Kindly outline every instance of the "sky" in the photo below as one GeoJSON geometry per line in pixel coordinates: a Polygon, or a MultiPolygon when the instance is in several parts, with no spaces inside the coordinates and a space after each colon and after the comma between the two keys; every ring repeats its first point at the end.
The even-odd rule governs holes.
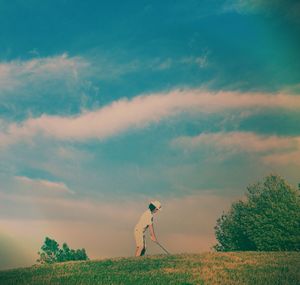
{"type": "MultiPolygon", "coordinates": [[[[217,218],[229,209],[232,202],[243,197],[249,184],[254,183],[270,173],[278,173],[296,188],[300,179],[300,1],[234,0],[138,1],[0,0],[0,269],[33,265],[46,236],[53,238],[60,244],[66,241],[71,248],[85,248],[89,257],[95,259],[134,255],[133,229],[139,217],[153,198],[161,201],[164,210],[155,217],[155,229],[159,240],[172,253],[209,251],[215,243],[214,230],[217,218]]],[[[159,249],[148,240],[148,254],[162,253],[159,249]]]]}

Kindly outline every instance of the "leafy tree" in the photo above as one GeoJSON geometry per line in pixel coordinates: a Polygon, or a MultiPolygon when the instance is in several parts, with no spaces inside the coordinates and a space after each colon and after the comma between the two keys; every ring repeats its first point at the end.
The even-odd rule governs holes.
{"type": "Polygon", "coordinates": [[[44,243],[41,248],[42,251],[38,253],[40,257],[37,261],[41,263],[52,263],[57,262],[57,256],[59,252],[59,245],[56,241],[46,237],[44,243]]]}
{"type": "Polygon", "coordinates": [[[78,250],[70,249],[69,246],[65,243],[64,242],[62,248],[59,248],[59,244],[53,239],[46,237],[43,245],[41,248],[41,253],[40,251],[38,252],[39,258],[36,262],[43,263],[52,263],[69,261],[76,260],[87,260],[89,259],[86,253],[85,249],[76,249],[78,250]]]}
{"type": "Polygon", "coordinates": [[[293,188],[281,177],[277,175],[269,175],[262,181],[249,186],[247,189],[246,199],[233,203],[228,213],[222,215],[217,221],[215,232],[218,243],[214,248],[218,251],[244,251],[248,250],[261,251],[300,251],[300,191],[293,188]]]}

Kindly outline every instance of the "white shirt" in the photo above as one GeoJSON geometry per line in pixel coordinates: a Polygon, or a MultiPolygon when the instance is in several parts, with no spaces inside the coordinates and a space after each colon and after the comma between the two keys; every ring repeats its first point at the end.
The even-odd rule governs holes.
{"type": "Polygon", "coordinates": [[[148,226],[153,224],[153,216],[150,210],[151,209],[149,209],[145,211],[140,218],[136,226],[135,227],[136,230],[140,231],[145,232],[148,227],[148,226]]]}

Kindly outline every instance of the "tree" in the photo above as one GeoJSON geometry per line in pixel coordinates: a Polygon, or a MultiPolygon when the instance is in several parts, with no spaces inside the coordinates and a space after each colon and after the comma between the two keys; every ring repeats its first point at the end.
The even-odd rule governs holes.
{"type": "Polygon", "coordinates": [[[76,260],[87,260],[89,259],[86,253],[85,249],[76,249],[78,250],[70,249],[69,246],[65,243],[63,243],[63,245],[61,249],[59,248],[59,244],[53,239],[46,237],[43,245],[41,248],[41,253],[39,250],[38,254],[40,258],[36,261],[43,264],[46,263],[52,263],[69,261],[76,260]]]}
{"type": "Polygon", "coordinates": [[[261,251],[300,251],[300,191],[293,188],[279,175],[269,175],[261,182],[248,186],[245,201],[240,200],[232,204],[231,208],[228,213],[222,215],[217,221],[215,232],[218,243],[214,248],[218,251],[244,251],[248,250],[261,251]]]}
{"type": "Polygon", "coordinates": [[[38,252],[38,253],[40,257],[37,261],[41,263],[52,263],[57,262],[57,256],[59,252],[59,245],[53,238],[53,240],[47,237],[46,236],[44,243],[41,248],[42,252],[38,252]]]}

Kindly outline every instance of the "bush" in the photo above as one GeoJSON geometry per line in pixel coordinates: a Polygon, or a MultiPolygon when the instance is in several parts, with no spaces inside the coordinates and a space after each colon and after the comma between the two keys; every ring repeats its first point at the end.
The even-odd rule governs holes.
{"type": "Polygon", "coordinates": [[[232,204],[230,211],[226,214],[223,214],[217,221],[215,232],[218,243],[214,248],[218,251],[244,251],[248,250],[261,251],[300,251],[300,191],[294,189],[281,177],[277,175],[269,175],[262,181],[248,187],[245,201],[238,201],[232,204]]]}
{"type": "Polygon", "coordinates": [[[66,243],[65,242],[60,250],[59,245],[54,239],[52,239],[46,237],[43,245],[41,248],[41,253],[39,250],[38,254],[40,258],[36,261],[42,264],[47,263],[52,263],[69,261],[76,260],[87,260],[89,259],[86,253],[85,249],[81,249],[73,250],[75,249],[70,249],[66,243]]]}

